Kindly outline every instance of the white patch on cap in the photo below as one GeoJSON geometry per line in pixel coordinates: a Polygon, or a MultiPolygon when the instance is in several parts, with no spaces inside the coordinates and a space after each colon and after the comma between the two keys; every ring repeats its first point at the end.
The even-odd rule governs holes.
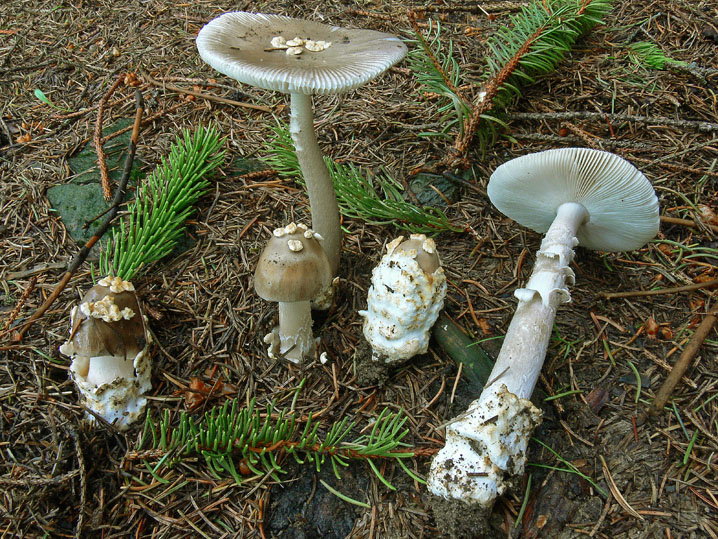
{"type": "Polygon", "coordinates": [[[305,44],[305,40],[304,40],[297,36],[297,37],[294,38],[285,42],[288,47],[300,47],[305,44]]]}
{"type": "Polygon", "coordinates": [[[286,43],[286,39],[282,36],[275,36],[270,41],[272,48],[281,49],[285,49],[289,47],[286,43]]]}
{"type": "Polygon", "coordinates": [[[106,276],[97,282],[101,286],[108,287],[114,293],[120,293],[126,291],[134,291],[135,289],[132,283],[128,281],[124,281],[119,277],[106,276]]]}
{"type": "Polygon", "coordinates": [[[432,254],[436,251],[436,246],[435,242],[432,238],[428,238],[423,241],[422,248],[423,248],[425,252],[432,254]]]}
{"type": "Polygon", "coordinates": [[[304,46],[308,51],[315,52],[320,52],[328,48],[332,43],[322,40],[315,41],[311,40],[306,40],[304,46]]]}
{"type": "Polygon", "coordinates": [[[301,251],[304,248],[302,243],[301,240],[296,240],[292,239],[294,240],[288,240],[287,244],[290,251],[297,252],[301,251]]]}
{"type": "Polygon", "coordinates": [[[123,319],[128,320],[132,318],[135,314],[133,310],[127,307],[121,310],[114,302],[114,296],[108,295],[96,302],[83,302],[79,307],[81,312],[89,317],[105,320],[105,322],[115,322],[123,319]]]}

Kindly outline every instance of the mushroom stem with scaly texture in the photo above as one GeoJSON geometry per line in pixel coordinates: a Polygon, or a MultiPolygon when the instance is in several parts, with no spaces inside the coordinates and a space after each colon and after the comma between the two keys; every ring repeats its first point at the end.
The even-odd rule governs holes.
{"type": "Polygon", "coordinates": [[[497,168],[490,180],[487,191],[493,204],[501,211],[518,222],[539,232],[545,232],[532,274],[525,287],[514,292],[519,303],[488,381],[479,398],[447,426],[446,444],[433,460],[428,482],[431,492],[445,499],[455,499],[474,504],[486,511],[506,489],[512,477],[522,474],[526,460],[526,450],[531,434],[541,419],[541,412],[528,400],[532,394],[546,354],[557,310],[560,304],[570,301],[568,285],[574,283],[574,274],[569,266],[573,259],[575,247],[579,244],[592,249],[618,251],[638,249],[655,236],[659,228],[658,201],[650,182],[633,165],[613,154],[589,149],[570,148],[543,152],[514,159],[497,168]]]}

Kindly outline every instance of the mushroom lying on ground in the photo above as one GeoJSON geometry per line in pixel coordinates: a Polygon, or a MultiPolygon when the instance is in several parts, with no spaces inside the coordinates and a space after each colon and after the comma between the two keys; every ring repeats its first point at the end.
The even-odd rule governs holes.
{"type": "Polygon", "coordinates": [[[151,389],[151,367],[148,349],[151,337],[131,283],[116,277],[106,277],[93,286],[82,299],[80,305],[73,308],[71,314],[70,338],[60,348],[60,352],[72,358],[70,372],[87,407],[122,430],[142,416],[147,399],[142,395],[151,389]]]}
{"type": "Polygon", "coordinates": [[[387,252],[372,273],[372,282],[368,295],[367,310],[358,313],[365,318],[363,332],[373,351],[372,360],[389,363],[408,359],[427,350],[431,329],[441,310],[446,292],[446,279],[439,259],[434,240],[422,234],[413,234],[405,242],[402,235],[387,245],[387,252]]]}
{"type": "Polygon", "coordinates": [[[570,301],[567,283],[574,283],[574,274],[569,265],[574,255],[573,248],[578,244],[591,249],[607,251],[637,250],[657,234],[659,226],[658,200],[649,181],[631,164],[614,154],[590,149],[566,148],[519,157],[498,167],[491,177],[487,190],[492,203],[503,213],[523,225],[546,234],[537,253],[535,266],[527,285],[514,293],[519,302],[493,370],[480,397],[469,406],[467,411],[447,425],[446,444],[433,460],[428,483],[431,492],[446,499],[457,499],[490,509],[495,498],[504,492],[512,475],[522,475],[526,459],[525,453],[530,435],[541,419],[541,412],[529,401],[545,357],[557,308],[562,303],[570,301]]]}
{"type": "Polygon", "coordinates": [[[291,223],[285,227],[276,229],[260,257],[256,268],[254,287],[259,296],[266,300],[279,303],[279,326],[264,338],[269,347],[269,357],[275,357],[280,354],[296,364],[315,353],[315,340],[312,333],[312,323],[310,301],[322,288],[328,286],[331,280],[331,272],[328,259],[320,244],[321,236],[302,224],[291,223]]]}
{"type": "Polygon", "coordinates": [[[290,94],[291,118],[290,129],[309,197],[313,227],[324,239],[324,247],[330,263],[332,275],[336,275],[339,263],[342,238],[339,212],[333,184],[318,144],[313,122],[312,94],[338,94],[357,88],[380,74],[403,58],[407,47],[395,36],[370,30],[346,29],[283,16],[231,11],[211,21],[201,29],[196,40],[198,51],[203,60],[220,72],[238,81],[262,88],[290,94]]]}

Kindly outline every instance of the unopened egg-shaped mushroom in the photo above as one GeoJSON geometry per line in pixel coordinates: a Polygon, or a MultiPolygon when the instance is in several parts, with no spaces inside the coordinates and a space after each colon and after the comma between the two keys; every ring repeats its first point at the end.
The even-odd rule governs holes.
{"type": "Polygon", "coordinates": [[[371,286],[369,290],[367,310],[358,312],[365,318],[363,329],[365,337],[373,349],[373,359],[387,363],[404,360],[427,351],[431,328],[435,322],[442,307],[446,291],[446,280],[433,240],[422,234],[413,234],[405,241],[402,235],[388,244],[386,253],[372,273],[371,286]]]}
{"type": "Polygon", "coordinates": [[[151,368],[148,350],[151,339],[132,284],[117,277],[105,277],[93,286],[71,312],[70,338],[60,347],[60,352],[71,357],[70,372],[86,406],[93,411],[122,430],[141,416],[146,405],[146,398],[142,395],[151,389],[151,368]]]}

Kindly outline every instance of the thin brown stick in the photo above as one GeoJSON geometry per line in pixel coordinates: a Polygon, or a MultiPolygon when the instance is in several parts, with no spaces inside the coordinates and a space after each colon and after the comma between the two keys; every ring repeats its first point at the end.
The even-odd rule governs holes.
{"type": "Polygon", "coordinates": [[[127,183],[132,169],[141,122],[141,117],[144,110],[144,102],[140,91],[136,89],[136,112],[131,139],[129,143],[121,180],[113,198],[111,208],[103,222],[94,234],[73,258],[61,280],[48,298],[18,330],[13,336],[13,342],[20,342],[25,334],[32,326],[47,310],[63,291],[73,275],[85,260],[91,249],[101,238],[109,227],[119,210],[127,183]]]}
{"type": "Polygon", "coordinates": [[[561,112],[546,111],[542,112],[534,113],[517,112],[509,114],[509,118],[513,120],[558,121],[589,120],[593,120],[601,122],[605,122],[607,119],[613,122],[618,122],[622,121],[646,124],[667,126],[682,129],[692,129],[701,132],[710,133],[718,130],[718,124],[705,121],[685,120],[679,120],[655,116],[650,116],[632,115],[624,113],[613,113],[578,111],[569,111],[561,112]]]}
{"type": "Polygon", "coordinates": [[[102,190],[104,199],[107,201],[111,200],[112,194],[110,184],[108,167],[106,163],[106,158],[103,147],[102,134],[102,130],[104,111],[106,104],[110,97],[124,80],[125,75],[121,74],[100,100],[98,105],[97,116],[94,135],[94,142],[101,179],[102,190]]]}
{"type": "Polygon", "coordinates": [[[56,476],[47,478],[34,476],[17,479],[10,479],[0,475],[0,484],[9,488],[14,488],[21,487],[25,488],[34,487],[45,487],[59,484],[68,481],[79,474],[79,470],[75,470],[56,476]]]}
{"type": "Polygon", "coordinates": [[[487,81],[472,107],[471,113],[464,123],[463,131],[457,137],[451,152],[447,157],[447,164],[454,165],[464,157],[475,135],[483,115],[493,108],[495,98],[502,87],[518,67],[521,59],[530,49],[533,44],[544,32],[546,28],[542,27],[528,38],[514,55],[496,75],[487,81]]]}
{"type": "Polygon", "coordinates": [[[619,292],[610,293],[604,292],[599,294],[598,297],[607,299],[611,299],[631,297],[640,297],[658,295],[680,293],[705,288],[709,288],[718,285],[718,278],[710,281],[677,287],[654,290],[619,292]]]}
{"type": "Polygon", "coordinates": [[[660,217],[661,222],[672,224],[676,224],[685,226],[693,228],[700,228],[701,225],[714,231],[714,232],[718,232],[718,226],[706,223],[698,223],[692,220],[685,219],[665,216],[660,217]]]}
{"type": "MultiPolygon", "coordinates": [[[[141,121],[141,126],[144,126],[155,121],[157,119],[165,115],[168,115],[181,107],[186,105],[187,101],[181,101],[168,108],[158,112],[148,117],[141,121]]],[[[106,143],[111,140],[133,129],[133,126],[128,126],[103,137],[103,143],[106,143]]]]}
{"type": "Polygon", "coordinates": [[[6,321],[1,335],[5,335],[8,330],[17,317],[24,304],[34,289],[37,282],[37,276],[33,276],[30,281],[28,285],[20,299],[6,321]]]}
{"type": "Polygon", "coordinates": [[[707,338],[714,326],[718,318],[718,301],[712,307],[696,330],[676,363],[661,387],[658,391],[654,400],[648,410],[648,414],[655,415],[661,413],[663,409],[674,390],[677,385],[697,354],[703,342],[707,338]]]}
{"type": "Polygon", "coordinates": [[[271,108],[267,106],[251,104],[252,103],[241,102],[205,93],[179,87],[156,80],[143,71],[140,72],[141,77],[151,84],[173,92],[190,95],[216,102],[238,106],[264,112],[272,112],[271,108]]]}
{"type": "MultiPolygon", "coordinates": [[[[628,140],[600,139],[599,144],[601,148],[605,150],[610,149],[614,150],[620,155],[624,156],[630,161],[644,163],[650,166],[659,166],[655,159],[648,159],[639,157],[633,154],[628,155],[624,152],[634,152],[638,151],[642,152],[655,153],[655,145],[628,140]]],[[[534,132],[530,133],[512,132],[512,137],[521,140],[557,144],[566,146],[580,144],[584,141],[582,138],[575,136],[563,136],[534,132]]],[[[704,170],[693,167],[684,166],[668,163],[660,162],[660,168],[688,174],[713,177],[718,178],[718,172],[704,170]]],[[[697,150],[698,148],[692,147],[691,150],[697,150]]]]}
{"type": "MultiPolygon", "coordinates": [[[[93,111],[97,110],[99,106],[99,102],[98,104],[84,109],[63,114],[53,114],[51,119],[59,120],[76,118],[93,111]]],[[[114,101],[106,105],[111,108],[121,104],[128,100],[132,96],[128,94],[128,95],[114,101]]],[[[151,85],[145,84],[137,88],[140,90],[144,90],[151,85]]]]}

